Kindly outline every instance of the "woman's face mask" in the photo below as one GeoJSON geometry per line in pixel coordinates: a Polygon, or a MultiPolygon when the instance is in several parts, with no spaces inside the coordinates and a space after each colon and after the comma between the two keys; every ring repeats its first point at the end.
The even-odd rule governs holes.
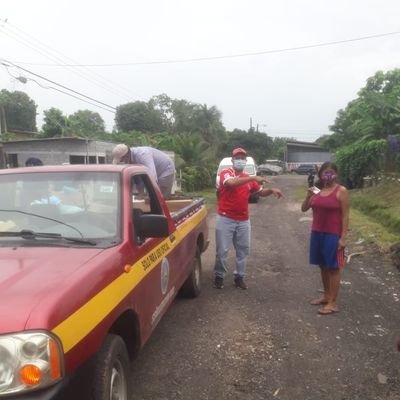
{"type": "Polygon", "coordinates": [[[324,184],[329,184],[333,183],[336,179],[337,178],[337,174],[333,171],[326,171],[321,174],[321,179],[324,184]]]}
{"type": "Polygon", "coordinates": [[[244,159],[234,159],[233,162],[233,166],[235,170],[239,171],[243,171],[246,165],[246,162],[248,162],[244,159]]]}

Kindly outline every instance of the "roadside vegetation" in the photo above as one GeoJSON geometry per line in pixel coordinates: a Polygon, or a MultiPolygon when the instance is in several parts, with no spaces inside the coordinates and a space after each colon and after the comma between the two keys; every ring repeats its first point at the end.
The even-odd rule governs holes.
{"type": "Polygon", "coordinates": [[[351,190],[350,192],[352,204],[351,219],[351,225],[360,235],[364,239],[376,243],[382,251],[387,251],[392,244],[400,243],[400,183],[395,182],[391,183],[385,183],[363,189],[351,190]]]}

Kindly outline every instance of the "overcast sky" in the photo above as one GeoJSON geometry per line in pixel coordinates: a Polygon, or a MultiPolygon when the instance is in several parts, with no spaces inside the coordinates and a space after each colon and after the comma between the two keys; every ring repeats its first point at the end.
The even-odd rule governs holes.
{"type": "MultiPolygon", "coordinates": [[[[256,0],[130,0],[56,0],[1,0],[0,19],[8,21],[0,23],[0,57],[37,74],[114,107],[132,101],[148,99],[163,92],[173,98],[215,106],[222,112],[224,125],[228,129],[249,129],[251,117],[253,125],[272,136],[293,137],[299,140],[311,141],[328,132],[337,112],[353,99],[369,77],[379,70],[387,71],[399,67],[400,35],[392,35],[334,45],[249,56],[225,58],[216,57],[263,52],[341,41],[400,31],[400,0],[394,0],[282,0],[278,1],[256,0]],[[200,58],[217,58],[206,61],[144,64],[147,62],[184,60],[200,58]],[[103,66],[78,68],[44,65],[65,63],[103,66]],[[108,64],[132,64],[136,65],[104,66],[108,64]]],[[[55,106],[68,115],[80,109],[88,109],[99,112],[110,131],[115,123],[112,113],[45,87],[55,86],[22,70],[0,66],[0,88],[26,91],[38,106],[38,126],[42,123],[43,111],[55,106]],[[32,78],[25,85],[10,76],[32,78]]]]}

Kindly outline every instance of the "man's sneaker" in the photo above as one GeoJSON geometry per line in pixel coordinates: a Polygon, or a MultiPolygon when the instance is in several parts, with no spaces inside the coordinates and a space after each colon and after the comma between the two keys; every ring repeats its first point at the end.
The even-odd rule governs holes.
{"type": "Polygon", "coordinates": [[[218,289],[222,289],[224,287],[223,282],[223,278],[218,276],[216,276],[214,282],[214,287],[218,289]]]}
{"type": "Polygon", "coordinates": [[[234,283],[236,288],[240,288],[244,290],[248,289],[247,288],[247,286],[245,282],[244,281],[242,276],[237,276],[236,278],[235,276],[234,283]]]}

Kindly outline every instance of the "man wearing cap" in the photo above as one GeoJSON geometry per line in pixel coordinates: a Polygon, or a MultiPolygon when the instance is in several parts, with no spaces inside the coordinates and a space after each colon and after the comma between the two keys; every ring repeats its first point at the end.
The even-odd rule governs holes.
{"type": "Polygon", "coordinates": [[[172,188],[175,178],[175,168],[172,159],[165,153],[155,148],[144,146],[127,148],[129,147],[124,144],[117,144],[112,152],[113,158],[113,164],[123,163],[136,164],[141,164],[149,168],[150,176],[157,182],[162,193],[165,199],[168,199],[171,195],[172,188]]]}
{"type": "Polygon", "coordinates": [[[218,207],[216,221],[216,260],[214,268],[215,279],[214,284],[217,289],[223,289],[223,284],[224,274],[228,270],[226,261],[229,248],[232,242],[236,252],[236,263],[234,273],[234,283],[237,288],[248,289],[244,279],[247,258],[249,254],[250,244],[250,223],[248,209],[248,199],[251,193],[257,192],[260,196],[266,197],[272,194],[277,198],[281,198],[282,194],[280,190],[276,188],[265,189],[261,186],[268,181],[260,176],[251,176],[243,172],[246,164],[247,152],[242,148],[235,148],[232,153],[232,161],[233,167],[221,171],[220,176],[220,184],[218,202],[218,207]]]}

